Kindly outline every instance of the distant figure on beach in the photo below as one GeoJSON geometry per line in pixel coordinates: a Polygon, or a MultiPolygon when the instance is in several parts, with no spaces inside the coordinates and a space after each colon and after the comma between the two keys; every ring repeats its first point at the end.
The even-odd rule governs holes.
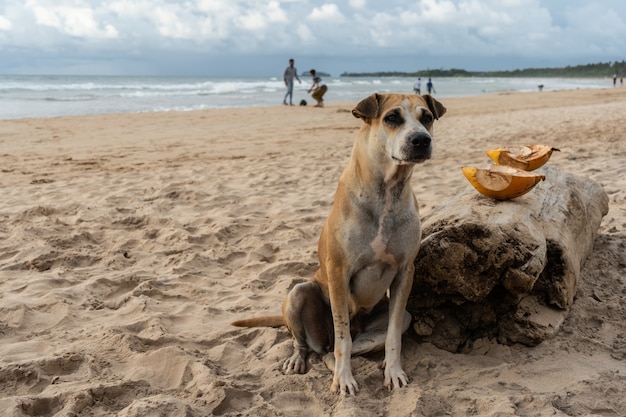
{"type": "Polygon", "coordinates": [[[613,77],[613,84],[614,88],[616,86],[617,78],[617,74],[614,74],[613,77]]]}
{"type": "Polygon", "coordinates": [[[623,76],[621,76],[620,79],[620,86],[623,86],[623,76]]]}
{"type": "Polygon", "coordinates": [[[542,91],[544,86],[545,85],[541,84],[539,85],[538,86],[538,90],[541,91],[542,91]]]}
{"type": "Polygon", "coordinates": [[[432,82],[431,78],[429,78],[427,84],[427,86],[428,94],[432,94],[435,93],[436,95],[436,92],[434,88],[434,86],[432,82]]]}
{"type": "Polygon", "coordinates": [[[294,59],[289,59],[289,64],[286,68],[284,72],[284,76],[283,76],[285,84],[287,88],[287,91],[283,101],[283,105],[287,105],[287,97],[289,97],[289,105],[293,105],[292,101],[293,97],[293,88],[294,78],[298,80],[299,83],[302,83],[297,74],[297,70],[294,66],[295,62],[294,59]]]}
{"type": "Polygon", "coordinates": [[[418,78],[413,87],[415,93],[419,95],[421,94],[421,78],[418,77],[418,78]]]}
{"type": "Polygon", "coordinates": [[[316,76],[316,69],[311,69],[310,74],[313,80],[313,84],[311,86],[308,90],[308,94],[314,89],[312,96],[318,103],[313,107],[324,107],[323,101],[323,97],[327,90],[327,87],[320,77],[316,76]]]}

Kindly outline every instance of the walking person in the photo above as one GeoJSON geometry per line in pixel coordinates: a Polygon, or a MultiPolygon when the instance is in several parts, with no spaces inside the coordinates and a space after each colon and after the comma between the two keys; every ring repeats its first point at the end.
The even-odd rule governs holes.
{"type": "Polygon", "coordinates": [[[432,82],[431,78],[429,78],[427,84],[427,86],[428,94],[432,94],[435,93],[436,95],[436,92],[434,88],[434,86],[432,82]]]}
{"type": "Polygon", "coordinates": [[[421,79],[419,76],[413,87],[414,91],[417,95],[421,95],[421,79]]]}
{"type": "Polygon", "coordinates": [[[318,103],[313,107],[324,107],[323,101],[323,97],[327,90],[327,87],[320,77],[316,76],[316,70],[311,68],[310,73],[313,80],[313,83],[307,92],[309,93],[314,89],[312,96],[318,103]]]}
{"type": "Polygon", "coordinates": [[[292,101],[293,99],[293,88],[294,78],[298,80],[299,83],[302,83],[297,74],[297,70],[294,65],[295,63],[294,59],[290,59],[289,64],[286,68],[284,72],[284,76],[283,76],[287,91],[283,101],[283,105],[287,105],[287,97],[289,97],[289,105],[293,105],[292,101]]]}

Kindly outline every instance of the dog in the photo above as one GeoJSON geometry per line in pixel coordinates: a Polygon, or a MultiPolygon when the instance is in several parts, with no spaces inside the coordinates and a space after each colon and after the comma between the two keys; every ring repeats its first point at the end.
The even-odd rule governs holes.
{"type": "Polygon", "coordinates": [[[318,245],[319,268],[310,281],[295,285],[289,292],[282,306],[282,316],[250,318],[233,322],[234,327],[286,326],[294,338],[294,354],[284,362],[284,373],[306,373],[306,357],[310,350],[330,358],[330,367],[335,371],[330,391],[355,395],[359,388],[351,369],[350,356],[385,348],[384,384],[388,389],[399,388],[408,384],[408,378],[401,365],[401,340],[411,321],[411,315],[405,310],[413,280],[415,259],[421,242],[421,228],[417,201],[410,185],[414,165],[431,158],[433,146],[432,129],[434,121],[445,114],[446,108],[430,95],[374,94],[359,102],[351,113],[364,121],[355,141],[349,161],[340,177],[330,214],[322,230],[318,245]]]}

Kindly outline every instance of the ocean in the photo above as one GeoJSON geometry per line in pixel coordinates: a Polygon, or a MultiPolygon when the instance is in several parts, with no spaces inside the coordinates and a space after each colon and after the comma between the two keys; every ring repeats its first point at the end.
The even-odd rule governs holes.
{"type": "MultiPolygon", "coordinates": [[[[86,76],[29,75],[0,75],[0,119],[13,119],[95,114],[170,111],[185,111],[205,109],[281,105],[285,92],[285,85],[280,77],[235,78],[191,77],[86,76]]],[[[603,88],[612,86],[610,79],[498,78],[438,78],[433,80],[436,92],[435,96],[440,98],[495,93],[537,91],[539,83],[544,85],[544,91],[586,88],[603,88]]],[[[326,102],[355,102],[375,92],[383,93],[396,92],[412,93],[415,79],[404,77],[323,77],[329,89],[325,97],[326,102]]],[[[314,102],[306,91],[310,85],[310,76],[301,76],[302,84],[296,83],[294,89],[294,104],[303,99],[310,103],[314,102]]],[[[422,93],[424,93],[426,79],[422,79],[422,93]]]]}

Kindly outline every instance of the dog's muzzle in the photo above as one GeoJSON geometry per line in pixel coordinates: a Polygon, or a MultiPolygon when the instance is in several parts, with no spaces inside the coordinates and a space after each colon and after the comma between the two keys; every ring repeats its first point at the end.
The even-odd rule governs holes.
{"type": "Polygon", "coordinates": [[[432,138],[428,133],[422,132],[414,132],[408,136],[404,148],[404,152],[406,161],[413,162],[421,162],[431,157],[432,151],[432,138]]]}

